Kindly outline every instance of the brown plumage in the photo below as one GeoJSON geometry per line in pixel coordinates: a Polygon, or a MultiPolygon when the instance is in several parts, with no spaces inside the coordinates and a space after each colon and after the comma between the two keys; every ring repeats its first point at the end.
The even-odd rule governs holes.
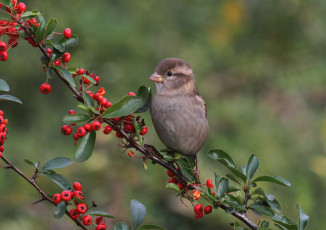
{"type": "Polygon", "coordinates": [[[150,77],[150,80],[154,81],[156,86],[156,92],[153,97],[151,104],[151,115],[154,126],[157,133],[162,142],[168,147],[182,154],[195,156],[201,148],[206,138],[208,131],[208,125],[206,117],[206,109],[205,102],[199,94],[198,90],[195,84],[194,76],[191,68],[188,63],[183,60],[175,58],[168,58],[161,61],[157,66],[154,72],[150,77]]]}

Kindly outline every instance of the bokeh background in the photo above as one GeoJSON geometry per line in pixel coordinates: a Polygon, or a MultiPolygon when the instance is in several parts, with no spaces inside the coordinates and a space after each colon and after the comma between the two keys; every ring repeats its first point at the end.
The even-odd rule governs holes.
{"type": "MultiPolygon", "coordinates": [[[[224,175],[227,171],[220,164],[210,161],[206,154],[209,149],[219,148],[228,152],[238,164],[244,164],[253,152],[261,161],[259,175],[265,174],[282,176],[293,184],[288,188],[261,183],[264,188],[275,195],[282,205],[284,214],[297,220],[297,202],[311,218],[307,229],[317,229],[326,224],[325,201],[326,157],[325,153],[326,129],[325,109],[326,105],[326,79],[325,50],[326,2],[322,0],[308,1],[254,0],[250,1],[232,0],[197,0],[89,1],[84,0],[74,1],[39,1],[26,1],[28,9],[39,8],[47,20],[52,16],[58,19],[58,33],[68,26],[80,39],[79,46],[71,49],[72,59],[69,65],[88,69],[101,77],[101,85],[107,89],[108,98],[113,102],[142,85],[155,87],[148,79],[159,60],[168,57],[178,57],[187,60],[193,67],[198,87],[207,104],[210,129],[207,141],[200,155],[202,180],[213,179],[214,171],[224,175]]],[[[84,186],[84,192],[89,202],[95,200],[100,208],[118,217],[109,221],[110,225],[123,220],[130,223],[130,199],[137,199],[148,207],[145,223],[158,224],[168,229],[182,230],[191,229],[231,229],[230,223],[235,219],[219,210],[201,220],[195,220],[192,208],[185,208],[172,190],[165,189],[168,178],[164,169],[148,162],[148,170],[143,169],[141,160],[130,159],[120,148],[114,136],[98,135],[95,151],[90,160],[84,163],[77,163],[57,171],[72,181],[80,181],[84,186]]],[[[28,175],[33,175],[33,169],[22,160],[27,159],[44,162],[56,156],[72,157],[73,145],[72,137],[64,137],[60,132],[63,116],[71,109],[77,109],[76,102],[67,88],[57,79],[49,80],[54,90],[48,95],[41,95],[38,87],[47,79],[39,64],[40,52],[22,40],[16,49],[10,49],[8,61],[0,63],[0,76],[10,84],[12,94],[23,100],[23,105],[1,102],[0,107],[10,122],[8,126],[9,132],[4,154],[28,175]]],[[[67,217],[58,220],[53,218],[54,207],[46,203],[31,205],[41,197],[28,183],[9,170],[0,170],[0,229],[22,230],[65,229],[77,229],[67,217]]],[[[164,147],[156,136],[148,112],[143,115],[149,130],[144,140],[160,149],[164,147]]],[[[47,189],[49,195],[62,190],[48,179],[40,177],[39,184],[47,189]]]]}

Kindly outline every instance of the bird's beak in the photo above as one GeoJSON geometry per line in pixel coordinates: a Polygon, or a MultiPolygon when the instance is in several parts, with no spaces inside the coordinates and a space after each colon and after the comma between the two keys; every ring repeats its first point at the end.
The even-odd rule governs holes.
{"type": "Polygon", "coordinates": [[[151,80],[155,82],[163,82],[164,78],[156,72],[152,74],[149,78],[151,80]]]}

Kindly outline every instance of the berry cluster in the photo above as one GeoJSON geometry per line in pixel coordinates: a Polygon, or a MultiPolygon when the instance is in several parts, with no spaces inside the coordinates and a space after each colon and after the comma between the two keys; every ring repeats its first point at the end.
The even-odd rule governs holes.
{"type": "Polygon", "coordinates": [[[4,143],[6,139],[7,133],[7,131],[6,124],[8,124],[8,120],[3,117],[4,115],[4,113],[1,109],[0,111],[0,158],[2,157],[2,153],[4,150],[4,143]]]}
{"type": "MultiPolygon", "coordinates": [[[[0,20],[0,34],[1,38],[0,45],[0,61],[5,61],[8,59],[8,55],[7,51],[12,47],[13,48],[17,46],[20,35],[19,31],[17,30],[19,29],[17,21],[20,19],[22,12],[23,14],[26,10],[26,6],[23,2],[17,3],[17,0],[12,0],[12,7],[5,7],[6,13],[10,15],[11,16],[11,20],[0,20]],[[5,35],[9,38],[8,39],[7,44],[6,42],[2,40],[4,34],[5,35]]],[[[0,2],[0,12],[3,5],[0,2]]],[[[32,21],[28,21],[29,26],[31,23],[32,25],[32,21]]],[[[37,21],[34,18],[35,22],[37,21]]]]}
{"type": "MultiPolygon", "coordinates": [[[[83,224],[87,226],[92,224],[93,223],[93,219],[90,215],[86,215],[84,214],[88,211],[88,207],[84,201],[84,197],[82,191],[82,185],[78,182],[74,182],[73,185],[73,189],[62,191],[61,194],[57,193],[53,195],[52,200],[53,203],[58,204],[62,201],[64,201],[68,207],[68,205],[72,205],[75,207],[71,209],[70,208],[69,214],[72,219],[77,219],[79,218],[83,223],[83,224]]],[[[104,219],[100,216],[98,216],[95,221],[96,225],[96,230],[106,230],[106,224],[104,219]]]]}

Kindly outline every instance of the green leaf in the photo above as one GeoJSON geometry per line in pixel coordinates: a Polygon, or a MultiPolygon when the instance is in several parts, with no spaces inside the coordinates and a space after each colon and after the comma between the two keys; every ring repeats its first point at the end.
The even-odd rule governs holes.
{"type": "Polygon", "coordinates": [[[22,101],[19,99],[11,95],[3,94],[5,95],[0,95],[0,101],[9,101],[16,102],[22,104],[22,101]]]}
{"type": "Polygon", "coordinates": [[[61,66],[59,66],[53,65],[53,68],[57,69],[68,82],[68,83],[74,87],[76,87],[74,80],[71,73],[65,68],[61,66]]]}
{"type": "Polygon", "coordinates": [[[8,92],[9,90],[10,89],[8,84],[2,79],[0,79],[0,91],[4,91],[8,92]]]}
{"type": "Polygon", "coordinates": [[[44,33],[44,37],[48,37],[55,29],[57,25],[57,20],[54,18],[52,16],[46,26],[46,29],[44,33]]]}
{"type": "Polygon", "coordinates": [[[142,107],[137,109],[136,113],[142,113],[146,111],[150,107],[150,103],[152,96],[150,87],[140,86],[136,94],[140,99],[142,101],[143,105],[142,107]]]}
{"type": "Polygon", "coordinates": [[[243,181],[245,182],[246,180],[246,175],[244,175],[238,168],[230,167],[232,166],[227,166],[227,168],[231,170],[235,175],[243,181]]]}
{"type": "Polygon", "coordinates": [[[95,131],[91,131],[93,132],[89,132],[84,136],[80,138],[79,139],[77,144],[74,150],[74,157],[75,161],[80,162],[86,161],[92,154],[95,144],[96,139],[96,135],[95,131]]]}
{"type": "Polygon", "coordinates": [[[12,1],[10,0],[1,0],[0,2],[4,4],[2,5],[8,6],[12,6],[12,1]]]}
{"type": "Polygon", "coordinates": [[[45,30],[45,21],[43,17],[44,16],[38,15],[39,20],[40,22],[38,27],[37,28],[35,35],[36,44],[37,44],[42,40],[45,30]]]}
{"type": "Polygon", "coordinates": [[[82,75],[79,77],[83,77],[89,80],[92,84],[96,84],[97,82],[89,75],[82,75]]]}
{"type": "Polygon", "coordinates": [[[224,197],[226,191],[227,191],[229,183],[228,179],[222,177],[219,181],[218,185],[217,186],[217,197],[220,199],[224,197]]]}
{"type": "Polygon", "coordinates": [[[34,162],[28,159],[24,159],[24,162],[35,167],[36,168],[38,168],[38,163],[34,163],[34,162]]]}
{"type": "Polygon", "coordinates": [[[255,203],[254,203],[250,205],[250,208],[254,209],[254,210],[260,214],[270,217],[273,217],[274,215],[274,213],[272,209],[268,207],[255,203]]]}
{"type": "Polygon", "coordinates": [[[155,229],[160,230],[165,230],[165,229],[159,226],[155,225],[144,225],[140,226],[137,230],[150,230],[154,229],[155,230],[155,229]]]}
{"type": "Polygon", "coordinates": [[[126,96],[122,98],[118,101],[118,102],[114,104],[105,111],[102,116],[104,118],[112,118],[124,116],[128,115],[135,112],[136,111],[144,105],[143,101],[141,99],[136,96],[126,96]]]}
{"type": "Polygon", "coordinates": [[[236,192],[241,190],[243,189],[239,186],[233,185],[232,184],[228,186],[227,192],[236,192]]]}
{"type": "Polygon", "coordinates": [[[224,151],[219,149],[214,149],[216,150],[211,150],[208,152],[208,156],[215,160],[217,160],[223,164],[223,165],[228,166],[233,168],[237,168],[236,164],[234,162],[230,156],[225,152],[224,151]]]}
{"type": "Polygon", "coordinates": [[[88,115],[82,114],[68,114],[63,117],[63,122],[67,124],[73,124],[87,121],[91,119],[92,118],[88,115]]]}
{"type": "Polygon", "coordinates": [[[234,225],[233,230],[245,230],[245,228],[241,227],[241,225],[239,223],[235,222],[234,221],[234,225]]]}
{"type": "Polygon", "coordinates": [[[115,216],[109,214],[103,211],[92,211],[87,214],[91,215],[100,216],[108,218],[115,218],[115,216]]]}
{"type": "Polygon", "coordinates": [[[231,180],[237,183],[237,184],[241,184],[239,180],[237,178],[230,174],[226,174],[226,177],[231,180]]]}
{"type": "Polygon", "coordinates": [[[141,203],[136,200],[132,199],[134,200],[131,200],[131,206],[130,204],[132,219],[133,225],[133,229],[135,230],[140,226],[144,219],[146,214],[146,207],[141,203]]]}
{"type": "Polygon", "coordinates": [[[49,67],[46,69],[46,74],[49,79],[55,78],[57,76],[56,73],[55,73],[53,68],[49,67]]]}
{"type": "Polygon", "coordinates": [[[185,158],[181,158],[176,161],[178,163],[181,174],[185,176],[189,181],[193,181],[195,177],[194,178],[195,174],[194,176],[193,166],[190,164],[189,163],[185,158]]]}
{"type": "Polygon", "coordinates": [[[24,12],[21,16],[21,18],[32,18],[36,16],[40,15],[40,11],[37,9],[33,9],[35,10],[29,11],[24,12]]]}
{"type": "Polygon", "coordinates": [[[260,227],[263,228],[268,228],[269,226],[269,222],[265,220],[261,223],[260,227]]]}
{"type": "Polygon", "coordinates": [[[88,107],[89,108],[91,109],[94,105],[94,102],[90,95],[84,92],[83,91],[83,96],[84,102],[88,107]]]}
{"type": "Polygon", "coordinates": [[[299,213],[299,223],[298,230],[304,230],[306,228],[309,218],[309,216],[301,209],[299,204],[297,204],[297,206],[299,213]]]}
{"type": "Polygon", "coordinates": [[[297,230],[297,226],[295,222],[287,217],[283,215],[279,214],[275,214],[272,218],[274,221],[275,222],[280,225],[284,227],[286,227],[286,229],[291,230],[297,230]]]}
{"type": "Polygon", "coordinates": [[[91,115],[92,115],[92,111],[87,105],[80,103],[79,103],[77,107],[90,114],[91,115]]]}
{"type": "Polygon", "coordinates": [[[51,171],[42,171],[44,172],[40,172],[40,174],[49,178],[64,190],[68,190],[69,188],[73,188],[73,187],[72,183],[65,178],[61,175],[56,173],[57,172],[51,171]]]}
{"type": "Polygon", "coordinates": [[[66,204],[64,201],[61,201],[57,206],[54,212],[54,217],[58,219],[62,217],[65,213],[67,205],[66,204]]]}
{"type": "Polygon", "coordinates": [[[78,45],[78,41],[79,41],[77,36],[75,35],[71,35],[71,38],[67,39],[66,38],[62,38],[59,42],[59,44],[60,44],[66,49],[71,46],[75,46],[78,45]]]}
{"type": "MultiPolygon", "coordinates": [[[[65,52],[65,47],[61,46],[63,45],[59,43],[53,43],[53,42],[48,40],[47,42],[48,44],[53,46],[56,50],[58,50],[61,55],[65,52]]],[[[52,60],[54,61],[57,59],[52,60]]]]}
{"type": "Polygon", "coordinates": [[[249,158],[246,170],[246,183],[249,183],[253,176],[257,170],[259,166],[259,159],[252,154],[249,158]]]}
{"type": "Polygon", "coordinates": [[[277,212],[281,212],[282,211],[280,203],[275,199],[271,200],[269,200],[267,199],[266,201],[271,208],[275,211],[277,212]]]}
{"type": "Polygon", "coordinates": [[[181,192],[180,188],[175,184],[173,183],[168,183],[167,185],[166,183],[166,188],[169,188],[174,190],[178,192],[178,193],[182,193],[181,192]]]}
{"type": "Polygon", "coordinates": [[[247,210],[246,208],[237,198],[230,194],[226,194],[225,197],[225,201],[224,199],[223,203],[227,204],[232,207],[236,209],[237,210],[241,211],[245,211],[247,210]]]}
{"type": "Polygon", "coordinates": [[[129,226],[124,222],[120,222],[114,225],[114,230],[130,230],[129,226]]]}
{"type": "Polygon", "coordinates": [[[281,177],[277,176],[262,176],[255,178],[252,182],[252,183],[260,181],[263,181],[270,182],[285,186],[291,186],[291,183],[285,179],[281,177]]]}
{"type": "Polygon", "coordinates": [[[72,164],[72,162],[69,158],[65,157],[58,157],[54,158],[45,163],[41,170],[41,171],[54,170],[52,169],[62,168],[67,166],[71,164],[72,164]]]}
{"type": "Polygon", "coordinates": [[[221,178],[216,172],[214,173],[215,177],[215,185],[216,189],[217,189],[219,182],[221,178]]]}
{"type": "Polygon", "coordinates": [[[175,157],[169,154],[164,154],[163,157],[165,160],[170,161],[175,161],[175,157]]]}
{"type": "MultiPolygon", "coordinates": [[[[49,44],[52,44],[54,48],[51,56],[50,63],[52,63],[56,60],[60,58],[64,53],[64,49],[65,50],[63,46],[61,45],[56,47],[60,48],[58,49],[57,49],[53,43],[49,42],[49,44]],[[62,46],[63,51],[58,50],[61,49],[62,46]]],[[[52,67],[55,68],[55,66],[52,67]]]]}

